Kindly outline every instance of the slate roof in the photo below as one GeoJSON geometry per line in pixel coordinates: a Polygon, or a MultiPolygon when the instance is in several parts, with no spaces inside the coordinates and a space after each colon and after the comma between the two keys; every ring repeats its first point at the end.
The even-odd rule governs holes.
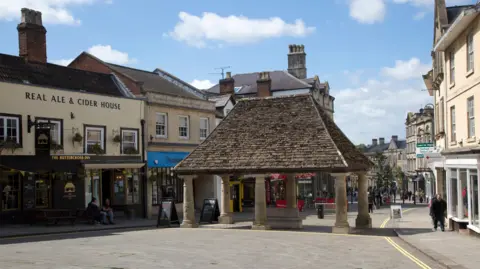
{"type": "Polygon", "coordinates": [[[177,96],[195,99],[205,100],[195,95],[172,83],[163,78],[154,72],[146,71],[118,65],[109,63],[104,63],[113,70],[117,72],[121,73],[132,79],[136,81],[143,82],[143,88],[147,91],[155,92],[160,93],[177,96]]]}
{"type": "Polygon", "coordinates": [[[47,63],[43,63],[27,62],[21,57],[3,54],[0,54],[0,81],[28,84],[61,89],[82,91],[113,96],[123,96],[123,95],[112,75],[93,72],[70,68],[58,65],[47,63]]]}
{"type": "Polygon", "coordinates": [[[355,146],[343,133],[318,103],[316,103],[310,94],[276,97],[241,99],[227,116],[200,145],[175,167],[178,174],[189,174],[256,173],[309,172],[321,171],[332,172],[366,171],[373,165],[355,146]]]}
{"type": "MultiPolygon", "coordinates": [[[[312,86],[307,82],[298,79],[286,71],[270,71],[270,77],[272,81],[271,89],[272,91],[289,90],[311,88],[312,86]]],[[[257,92],[257,86],[256,82],[258,78],[259,72],[253,73],[238,74],[231,76],[234,80],[234,86],[241,88],[235,93],[238,95],[244,95],[253,94],[257,92]]],[[[208,92],[215,93],[219,93],[220,91],[219,84],[218,84],[207,90],[208,92]]]]}
{"type": "Polygon", "coordinates": [[[216,106],[216,108],[222,108],[226,106],[231,97],[231,94],[224,94],[226,95],[221,95],[209,97],[208,100],[211,101],[215,102],[216,106]]]}
{"type": "Polygon", "coordinates": [[[448,22],[449,24],[453,23],[460,13],[465,9],[473,7],[475,5],[462,5],[460,6],[453,6],[447,7],[447,16],[448,22]]]}

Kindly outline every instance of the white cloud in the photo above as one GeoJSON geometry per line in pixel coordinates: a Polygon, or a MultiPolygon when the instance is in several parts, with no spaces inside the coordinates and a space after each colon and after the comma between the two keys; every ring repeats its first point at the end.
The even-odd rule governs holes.
{"type": "MultiPolygon", "coordinates": [[[[89,48],[87,52],[104,61],[110,63],[123,65],[128,64],[133,64],[137,63],[137,59],[129,57],[128,53],[113,49],[110,45],[96,45],[89,48]]],[[[66,66],[71,63],[74,59],[59,59],[61,60],[56,60],[50,61],[53,63],[66,66]]]]}
{"type": "Polygon", "coordinates": [[[70,10],[73,6],[89,5],[97,3],[112,3],[112,0],[0,0],[0,20],[5,20],[9,21],[16,20],[20,20],[21,16],[21,9],[26,7],[38,11],[42,12],[42,19],[44,23],[75,25],[81,24],[81,20],[74,17],[70,10]]]}
{"type": "MultiPolygon", "coordinates": [[[[434,102],[426,91],[421,91],[425,87],[420,77],[399,81],[381,77],[377,78],[364,79],[356,83],[351,83],[349,87],[344,89],[331,91],[335,98],[335,120],[345,133],[351,138],[352,142],[370,144],[372,138],[385,137],[387,142],[392,135],[398,135],[400,138],[405,137],[405,128],[404,124],[407,111],[417,111],[428,103],[434,102]]],[[[354,74],[357,72],[348,72],[354,74]]]]}
{"type": "Polygon", "coordinates": [[[232,15],[223,17],[211,12],[206,12],[199,16],[192,15],[186,12],[180,12],[179,15],[180,20],[176,25],[172,31],[167,34],[165,34],[179,41],[185,42],[189,45],[201,48],[206,47],[208,41],[219,43],[220,42],[231,44],[245,44],[258,42],[265,39],[285,36],[296,37],[303,37],[315,31],[315,27],[306,26],[302,20],[298,19],[293,23],[288,23],[278,17],[274,17],[266,19],[253,19],[243,16],[236,16],[232,15]]]}
{"type": "Polygon", "coordinates": [[[217,84],[215,83],[214,83],[209,80],[200,80],[194,79],[190,84],[198,89],[208,89],[217,84]]]}
{"type": "Polygon", "coordinates": [[[420,20],[424,18],[427,12],[423,11],[419,12],[418,12],[414,15],[413,19],[414,17],[414,20],[420,20]]]}
{"type": "Polygon", "coordinates": [[[350,16],[357,21],[364,24],[373,24],[378,22],[382,22],[385,16],[386,12],[386,6],[384,0],[350,0],[349,6],[350,12],[350,16]]]}
{"type": "Polygon", "coordinates": [[[399,80],[405,80],[419,78],[423,75],[427,73],[431,68],[431,64],[422,64],[418,58],[414,57],[407,61],[399,60],[395,61],[395,67],[384,67],[382,70],[382,74],[389,77],[399,80]]]}

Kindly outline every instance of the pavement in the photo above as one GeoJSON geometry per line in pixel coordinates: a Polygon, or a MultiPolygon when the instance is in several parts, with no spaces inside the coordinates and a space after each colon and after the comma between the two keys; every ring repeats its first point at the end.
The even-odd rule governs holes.
{"type": "Polygon", "coordinates": [[[480,257],[479,253],[480,245],[480,239],[453,231],[449,231],[441,232],[439,228],[435,233],[432,229],[433,227],[428,207],[421,207],[404,214],[402,221],[395,223],[391,221],[387,227],[394,228],[395,231],[402,240],[432,259],[438,262],[447,268],[464,269],[478,269],[480,266],[480,257]]]}

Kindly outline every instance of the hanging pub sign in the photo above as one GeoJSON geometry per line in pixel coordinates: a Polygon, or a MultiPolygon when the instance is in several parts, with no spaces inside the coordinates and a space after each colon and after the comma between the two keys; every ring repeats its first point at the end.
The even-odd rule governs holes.
{"type": "Polygon", "coordinates": [[[214,198],[209,198],[211,199],[204,199],[204,200],[201,212],[200,219],[199,223],[210,223],[217,222],[220,215],[219,207],[218,204],[218,200],[214,198]]]}
{"type": "Polygon", "coordinates": [[[179,220],[174,201],[172,200],[166,199],[162,199],[161,203],[160,203],[158,212],[157,221],[157,228],[160,227],[171,227],[172,224],[180,224],[179,220]]]}
{"type": "Polygon", "coordinates": [[[35,130],[35,147],[37,154],[40,153],[50,153],[51,136],[50,133],[50,124],[48,123],[37,123],[35,130]]]}

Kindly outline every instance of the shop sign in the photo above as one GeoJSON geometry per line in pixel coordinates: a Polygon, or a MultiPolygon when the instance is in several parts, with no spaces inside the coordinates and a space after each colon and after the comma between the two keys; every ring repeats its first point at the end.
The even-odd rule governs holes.
{"type": "Polygon", "coordinates": [[[91,156],[83,155],[53,155],[55,156],[51,156],[52,160],[90,160],[91,158],[91,156]]]}
{"type": "Polygon", "coordinates": [[[76,197],[76,193],[75,195],[76,190],[75,186],[72,181],[68,181],[65,183],[64,190],[64,195],[63,197],[70,200],[76,197]]]}
{"type": "Polygon", "coordinates": [[[391,219],[401,219],[403,216],[402,212],[402,208],[401,205],[391,205],[391,211],[390,213],[391,219]]]}
{"type": "Polygon", "coordinates": [[[442,152],[440,147],[436,147],[433,143],[417,143],[416,148],[416,157],[419,158],[425,158],[426,155],[429,155],[442,152]]]}
{"type": "Polygon", "coordinates": [[[25,92],[25,99],[38,101],[63,104],[77,105],[87,107],[98,107],[108,109],[120,110],[120,105],[119,103],[103,101],[98,101],[94,99],[80,98],[76,98],[68,97],[60,95],[50,95],[32,92],[25,92]]]}

